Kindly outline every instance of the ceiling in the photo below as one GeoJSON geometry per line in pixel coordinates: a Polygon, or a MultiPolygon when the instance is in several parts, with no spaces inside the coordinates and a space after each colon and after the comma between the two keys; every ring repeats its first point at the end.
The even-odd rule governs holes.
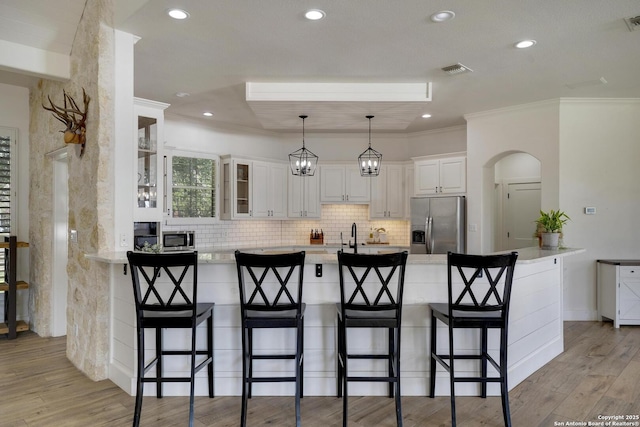
{"type": "MultiPolygon", "coordinates": [[[[623,19],[640,15],[639,0],[596,0],[505,0],[479,1],[457,0],[269,0],[116,0],[116,28],[142,37],[135,47],[135,95],[171,104],[167,112],[213,123],[287,132],[300,130],[300,114],[306,114],[305,129],[329,132],[360,131],[368,128],[367,115],[374,115],[372,130],[411,133],[465,124],[464,114],[561,97],[640,97],[640,31],[631,31],[623,19]],[[282,100],[260,104],[246,101],[245,83],[432,83],[424,101],[401,102],[305,101],[282,100]],[[191,13],[188,20],[176,21],[165,15],[170,7],[179,7],[191,13]],[[431,22],[430,15],[443,9],[455,12],[455,19],[441,23],[431,22]],[[474,72],[449,76],[441,68],[461,62],[474,72]],[[311,8],[324,10],[326,17],[319,21],[307,21],[302,14],[311,8]],[[515,49],[514,42],[534,38],[538,44],[528,49],[515,49]],[[211,118],[202,117],[204,111],[214,112],[211,118]],[[421,117],[424,112],[433,115],[428,120],[421,117]],[[182,98],[175,95],[179,92],[191,94],[182,98]]],[[[0,0],[0,39],[61,53],[70,53],[76,27],[86,0],[0,0]]],[[[27,86],[31,81],[27,76],[0,70],[0,82],[27,86]]]]}

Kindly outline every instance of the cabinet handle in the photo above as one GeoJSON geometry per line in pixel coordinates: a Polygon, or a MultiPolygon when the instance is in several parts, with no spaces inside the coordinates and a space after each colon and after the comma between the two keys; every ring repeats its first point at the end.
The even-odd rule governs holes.
{"type": "Polygon", "coordinates": [[[305,218],[307,216],[307,212],[305,209],[304,214],[305,218]]]}
{"type": "Polygon", "coordinates": [[[346,195],[346,199],[348,202],[349,198],[349,195],[346,195]]]}
{"type": "Polygon", "coordinates": [[[252,216],[252,210],[250,210],[249,213],[250,216],[252,216]]]}
{"type": "Polygon", "coordinates": [[[345,197],[346,196],[342,195],[342,201],[345,201],[345,197]]]}

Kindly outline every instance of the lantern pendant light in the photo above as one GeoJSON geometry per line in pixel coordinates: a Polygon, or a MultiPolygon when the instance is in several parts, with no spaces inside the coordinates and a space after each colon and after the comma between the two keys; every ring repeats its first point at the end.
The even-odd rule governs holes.
{"type": "Polygon", "coordinates": [[[369,115],[365,117],[369,120],[369,144],[368,149],[363,152],[358,158],[358,163],[360,171],[361,176],[366,176],[371,177],[378,176],[380,172],[381,163],[382,159],[382,154],[371,148],[371,120],[374,116],[369,115]]]}
{"type": "Polygon", "coordinates": [[[300,115],[303,124],[302,141],[302,148],[295,151],[289,155],[290,168],[293,175],[298,176],[313,176],[317,167],[318,157],[312,152],[305,148],[304,133],[304,121],[308,116],[304,115],[300,115]]]}

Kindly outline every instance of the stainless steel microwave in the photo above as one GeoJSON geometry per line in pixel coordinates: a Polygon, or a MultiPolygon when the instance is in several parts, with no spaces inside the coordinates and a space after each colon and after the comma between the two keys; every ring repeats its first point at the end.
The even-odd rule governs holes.
{"type": "Polygon", "coordinates": [[[195,250],[195,231],[166,231],[162,233],[162,243],[164,251],[172,251],[195,250]]]}

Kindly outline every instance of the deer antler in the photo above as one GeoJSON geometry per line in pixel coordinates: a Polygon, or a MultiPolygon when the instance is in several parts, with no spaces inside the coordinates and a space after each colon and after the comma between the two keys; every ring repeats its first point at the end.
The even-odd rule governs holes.
{"type": "Polygon", "coordinates": [[[48,111],[51,111],[56,119],[66,125],[66,129],[61,132],[67,132],[69,131],[78,134],[83,133],[86,128],[85,123],[90,99],[83,87],[84,112],[80,109],[74,99],[63,90],[64,100],[64,107],[56,106],[48,95],[50,107],[48,107],[43,104],[43,108],[48,111]],[[71,108],[67,105],[69,104],[71,108]]]}

